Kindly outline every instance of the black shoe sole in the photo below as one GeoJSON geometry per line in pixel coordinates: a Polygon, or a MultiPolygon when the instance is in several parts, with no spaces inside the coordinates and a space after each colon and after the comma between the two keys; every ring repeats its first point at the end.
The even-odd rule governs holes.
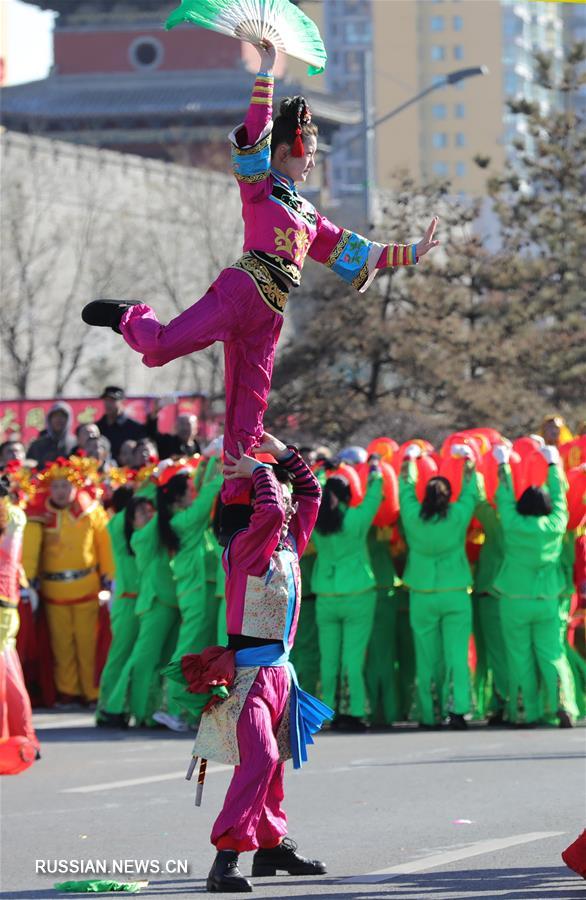
{"type": "Polygon", "coordinates": [[[206,881],[206,892],[231,893],[253,892],[253,886],[245,880],[241,883],[235,884],[231,884],[228,882],[224,882],[218,883],[209,878],[206,881]]]}
{"type": "Polygon", "coordinates": [[[127,301],[108,299],[97,299],[85,305],[81,313],[82,320],[88,325],[100,327],[110,327],[115,331],[120,333],[118,326],[121,317],[127,309],[141,301],[127,301]]]}
{"type": "Polygon", "coordinates": [[[327,874],[327,870],[324,866],[323,870],[316,871],[315,867],[301,867],[297,869],[290,869],[282,867],[262,864],[258,865],[253,864],[251,877],[270,877],[275,876],[280,872],[284,872],[292,876],[302,876],[323,875],[327,874]]]}

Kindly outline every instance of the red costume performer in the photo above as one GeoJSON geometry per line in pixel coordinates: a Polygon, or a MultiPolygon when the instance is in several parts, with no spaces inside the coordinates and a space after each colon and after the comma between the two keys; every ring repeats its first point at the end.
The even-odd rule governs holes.
{"type": "Polygon", "coordinates": [[[25,512],[5,495],[0,500],[0,774],[15,774],[27,767],[38,757],[39,743],[33,727],[31,706],[16,648],[16,638],[19,626],[18,605],[19,604],[22,542],[26,519],[25,512]]]}

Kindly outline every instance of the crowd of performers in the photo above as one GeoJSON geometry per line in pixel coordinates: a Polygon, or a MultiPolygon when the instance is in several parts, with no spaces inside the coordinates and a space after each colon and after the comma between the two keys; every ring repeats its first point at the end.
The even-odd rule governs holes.
{"type": "MultiPolygon", "coordinates": [[[[388,438],[376,439],[369,448],[349,447],[339,452],[301,448],[323,490],[316,524],[301,561],[303,601],[293,655],[300,682],[337,712],[330,728],[356,730],[410,720],[430,729],[445,723],[464,729],[471,717],[524,725],[546,722],[568,726],[585,713],[586,663],[581,655],[586,601],[585,536],[586,437],[578,437],[557,447],[537,435],[518,439],[511,447],[491,428],[452,434],[438,451],[421,439],[398,446],[388,438]]],[[[36,470],[14,459],[3,467],[9,495],[3,501],[3,568],[15,582],[3,588],[4,642],[14,646],[18,608],[24,621],[18,644],[30,693],[37,706],[95,704],[98,725],[168,727],[181,732],[197,725],[198,718],[184,702],[185,689],[161,674],[170,659],[227,642],[225,580],[219,524],[224,466],[220,438],[189,458],[160,460],[154,455],[141,467],[117,466],[101,471],[97,459],[83,455],[59,458],[36,470]],[[22,565],[17,578],[18,547],[22,543],[22,565]]]]}
{"type": "MultiPolygon", "coordinates": [[[[249,679],[234,680],[225,712],[236,721],[254,693],[251,673],[263,675],[262,697],[270,696],[276,722],[283,713],[285,662],[274,657],[274,630],[283,636],[302,689],[321,699],[332,730],[356,731],[408,721],[424,729],[467,728],[471,720],[521,727],[543,724],[567,728],[586,713],[586,665],[584,638],[586,599],[586,436],[560,443],[559,419],[552,417],[539,434],[509,442],[491,428],[452,433],[439,449],[420,438],[398,445],[388,437],[333,452],[326,448],[288,447],[265,433],[258,455],[231,457],[218,437],[193,456],[160,460],[154,455],[141,467],[111,466],[106,470],[82,451],[36,468],[12,458],[3,468],[1,565],[2,662],[0,692],[4,742],[11,744],[7,771],[19,771],[39,756],[24,679],[35,704],[63,708],[95,707],[98,727],[196,729],[198,755],[237,763],[238,750],[190,692],[200,675],[173,673],[173,660],[222,667],[227,646],[249,679]],[[223,479],[252,478],[254,504],[235,530],[238,540],[227,541],[220,528],[223,479]],[[292,561],[286,556],[299,558],[301,603],[280,603],[292,561]],[[276,543],[274,510],[295,536],[294,544],[276,543]],[[264,573],[274,556],[281,560],[269,582],[264,573]],[[249,647],[245,634],[262,638],[249,647]]],[[[260,829],[248,834],[254,803],[247,794],[256,766],[266,764],[256,753],[249,761],[244,787],[235,780],[211,837],[220,854],[281,844],[287,823],[276,813],[282,793],[282,764],[275,750],[274,812],[260,829]]]]}

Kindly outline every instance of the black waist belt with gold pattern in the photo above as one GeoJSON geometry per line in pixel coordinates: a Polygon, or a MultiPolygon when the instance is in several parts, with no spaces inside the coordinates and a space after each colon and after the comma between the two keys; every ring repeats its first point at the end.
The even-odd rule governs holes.
{"type": "Polygon", "coordinates": [[[85,577],[97,571],[97,566],[90,567],[78,570],[65,570],[58,572],[46,573],[42,573],[41,578],[43,580],[55,582],[67,582],[77,580],[85,577]]]}
{"type": "Polygon", "coordinates": [[[294,274],[292,270],[296,270],[300,279],[300,273],[296,266],[286,260],[271,254],[262,254],[263,258],[260,258],[260,253],[249,252],[244,254],[232,267],[245,271],[255,283],[262,299],[272,310],[283,316],[288,297],[289,284],[294,284],[290,276],[294,274]],[[265,257],[271,257],[271,266],[265,257]],[[279,263],[273,262],[279,259],[279,263]]]}

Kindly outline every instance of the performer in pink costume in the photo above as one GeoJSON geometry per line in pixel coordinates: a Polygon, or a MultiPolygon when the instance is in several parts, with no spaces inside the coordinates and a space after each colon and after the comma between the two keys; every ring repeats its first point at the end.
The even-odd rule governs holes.
{"type": "MultiPolygon", "coordinates": [[[[433,238],[438,219],[434,218],[419,244],[380,244],[331,223],[297,192],[295,182],[304,182],[315,165],[318,132],[304,98],[300,97],[282,101],[280,115],[272,122],[273,69],[276,51],[268,41],[261,53],[261,69],[256,79],[246,120],[231,133],[233,170],[240,187],[244,225],[243,256],[231,267],[223,271],[202,298],[167,325],[161,325],[152,309],[145,304],[115,303],[106,315],[101,307],[104,301],[95,301],[84,309],[83,319],[91,324],[110,325],[121,332],[128,345],[142,354],[145,365],[153,368],[222,340],[225,346],[226,415],[223,448],[235,456],[239,442],[247,453],[260,440],[271,381],[275,353],[289,291],[300,284],[302,266],[307,255],[329,267],[360,292],[364,292],[380,269],[401,265],[411,265],[439,243],[433,238]]],[[[222,500],[232,503],[246,485],[241,479],[223,487],[222,500]]]]}
{"type": "MultiPolygon", "coordinates": [[[[301,689],[289,656],[296,634],[301,596],[299,559],[306,547],[317,515],[321,493],[318,482],[297,451],[265,433],[261,447],[278,461],[275,470],[242,453],[237,459],[228,456],[224,471],[227,480],[252,479],[254,497],[248,524],[234,534],[222,557],[226,576],[228,650],[221,655],[231,657],[236,672],[229,680],[229,695],[203,713],[193,750],[194,756],[235,765],[234,773],[222,809],[212,829],[211,840],[218,852],[207,882],[208,891],[248,891],[251,886],[238,870],[238,854],[256,849],[252,867],[252,875],[274,875],[280,870],[297,875],[325,874],[325,863],[298,856],[295,843],[287,836],[287,817],[282,807],[285,760],[291,756],[296,769],[307,759],[306,746],[325,718],[333,717],[333,711],[301,689]]],[[[198,677],[205,682],[218,676],[206,673],[205,655],[224,648],[209,648],[201,656],[183,657],[182,663],[200,659],[198,677]]]]}

